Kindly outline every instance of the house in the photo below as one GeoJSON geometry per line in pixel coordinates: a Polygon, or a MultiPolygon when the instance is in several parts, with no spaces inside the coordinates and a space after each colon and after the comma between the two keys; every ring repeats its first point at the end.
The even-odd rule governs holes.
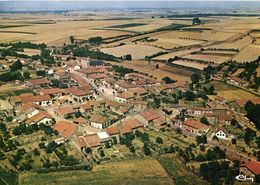
{"type": "Polygon", "coordinates": [[[126,91],[124,91],[124,92],[115,97],[115,101],[122,103],[128,103],[129,100],[134,99],[134,94],[130,92],[126,91]]]}
{"type": "Polygon", "coordinates": [[[70,122],[64,121],[61,121],[57,122],[51,127],[63,137],[67,139],[71,138],[75,135],[76,131],[76,125],[70,122]]]}
{"type": "Polygon", "coordinates": [[[206,117],[210,124],[211,123],[216,123],[218,120],[218,115],[215,113],[206,113],[205,112],[204,117],[206,117]]]}
{"type": "Polygon", "coordinates": [[[111,144],[111,139],[109,135],[105,132],[98,132],[97,134],[100,139],[100,142],[104,144],[104,146],[107,142],[110,146],[111,144]]]}
{"type": "Polygon", "coordinates": [[[166,119],[165,115],[162,111],[158,110],[150,109],[151,110],[142,111],[138,114],[136,118],[145,126],[147,127],[148,126],[161,126],[166,124],[166,119]]]}
{"type": "Polygon", "coordinates": [[[186,119],[183,123],[182,126],[185,130],[191,133],[198,135],[206,134],[209,130],[209,126],[206,125],[201,123],[198,121],[190,119],[186,119]]]}
{"type": "Polygon", "coordinates": [[[29,87],[33,88],[37,88],[46,87],[50,85],[51,83],[52,82],[45,78],[38,78],[36,79],[32,79],[28,80],[27,84],[28,84],[29,87]]]}
{"type": "Polygon", "coordinates": [[[112,127],[108,127],[106,130],[106,131],[111,138],[113,139],[114,137],[118,142],[119,140],[119,129],[115,126],[110,126],[112,127]]]}
{"type": "Polygon", "coordinates": [[[260,104],[260,98],[255,98],[253,99],[236,99],[232,101],[229,102],[229,104],[233,110],[238,111],[240,111],[242,113],[246,113],[245,108],[246,103],[249,101],[253,102],[255,104],[260,104]]]}
{"type": "Polygon", "coordinates": [[[74,101],[81,102],[83,102],[89,100],[92,96],[93,92],[92,91],[84,90],[74,87],[70,87],[72,88],[67,88],[66,91],[67,92],[71,94],[74,101]]]}
{"type": "Polygon", "coordinates": [[[230,114],[219,114],[218,118],[219,122],[227,125],[230,125],[233,118],[234,117],[230,114]]]}
{"type": "Polygon", "coordinates": [[[250,84],[246,81],[237,77],[233,76],[227,78],[227,83],[231,85],[238,86],[240,86],[245,87],[249,85],[250,84]]]}
{"type": "Polygon", "coordinates": [[[81,105],[80,106],[80,112],[82,113],[91,112],[93,110],[94,106],[95,105],[91,102],[86,102],[88,103],[85,103],[81,105]]]}
{"type": "Polygon", "coordinates": [[[32,102],[41,106],[47,106],[52,104],[52,100],[50,96],[48,95],[36,95],[38,96],[33,96],[32,98],[32,102]]]}
{"type": "Polygon", "coordinates": [[[108,127],[110,125],[110,121],[105,117],[101,115],[97,114],[93,115],[92,115],[89,120],[90,121],[90,125],[96,128],[101,129],[108,127]]]}
{"type": "Polygon", "coordinates": [[[101,141],[97,134],[92,134],[90,135],[82,136],[78,136],[76,140],[78,145],[81,150],[84,150],[86,148],[96,148],[100,146],[101,146],[101,141]]]}
{"type": "Polygon", "coordinates": [[[12,105],[16,106],[20,106],[30,102],[38,105],[43,106],[51,105],[52,103],[51,97],[48,95],[39,95],[35,96],[31,93],[24,93],[26,94],[22,94],[19,96],[15,96],[11,98],[9,99],[11,100],[9,100],[12,105]]]}
{"type": "Polygon", "coordinates": [[[42,89],[40,93],[42,95],[48,95],[52,97],[52,98],[56,97],[60,97],[64,95],[65,93],[66,92],[62,89],[58,88],[50,88],[46,89],[42,89]]]}
{"type": "Polygon", "coordinates": [[[60,82],[60,83],[64,84],[68,84],[70,81],[71,77],[70,73],[65,71],[66,70],[58,70],[60,71],[56,71],[54,74],[54,78],[60,82]]]}
{"type": "Polygon", "coordinates": [[[229,138],[228,135],[228,133],[226,129],[221,127],[219,127],[216,129],[215,136],[219,139],[225,139],[225,140],[229,138]]]}
{"type": "Polygon", "coordinates": [[[53,121],[53,118],[48,112],[44,111],[40,111],[40,112],[33,116],[29,118],[26,122],[27,124],[31,125],[35,124],[39,125],[43,124],[47,125],[51,125],[53,121]]]}
{"type": "Polygon", "coordinates": [[[132,128],[130,129],[133,130],[140,128],[144,126],[137,118],[133,118],[123,121],[122,125],[126,127],[132,128]]]}
{"type": "Polygon", "coordinates": [[[252,182],[256,180],[256,176],[259,176],[260,174],[260,162],[256,161],[248,161],[250,162],[246,162],[241,165],[239,169],[239,174],[236,178],[237,180],[244,181],[252,181],[252,182]]]}
{"type": "Polygon", "coordinates": [[[191,114],[195,115],[196,116],[202,116],[206,113],[213,113],[213,110],[211,108],[205,107],[193,107],[191,110],[191,114]]]}
{"type": "Polygon", "coordinates": [[[82,117],[79,117],[75,119],[72,121],[76,124],[82,124],[80,125],[84,124],[87,124],[88,123],[86,119],[82,117]]]}
{"type": "Polygon", "coordinates": [[[65,117],[72,116],[74,115],[76,111],[74,110],[72,106],[67,106],[69,107],[63,107],[56,110],[55,111],[55,112],[57,116],[65,118],[65,117]]]}

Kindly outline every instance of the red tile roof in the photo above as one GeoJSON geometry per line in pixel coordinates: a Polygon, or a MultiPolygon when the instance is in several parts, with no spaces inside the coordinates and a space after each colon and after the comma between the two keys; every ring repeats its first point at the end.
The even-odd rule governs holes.
{"type": "Polygon", "coordinates": [[[60,121],[58,122],[55,124],[54,124],[52,128],[58,132],[63,136],[66,138],[69,138],[70,137],[75,133],[76,129],[76,125],[72,123],[64,121],[60,121]]]}
{"type": "Polygon", "coordinates": [[[61,93],[65,92],[63,91],[65,90],[58,88],[47,88],[49,89],[45,89],[41,90],[41,93],[45,95],[51,95],[61,93]]]}
{"type": "Polygon", "coordinates": [[[188,119],[184,121],[184,125],[197,129],[199,129],[205,127],[205,128],[209,126],[203,124],[198,121],[189,119],[188,119]]]}
{"type": "Polygon", "coordinates": [[[249,170],[255,175],[260,175],[260,162],[256,161],[249,161],[251,162],[247,162],[241,165],[243,167],[245,167],[249,170]]]}
{"type": "Polygon", "coordinates": [[[40,78],[36,79],[32,79],[28,80],[29,84],[34,85],[39,85],[50,84],[51,83],[48,79],[44,78],[40,78]]]}

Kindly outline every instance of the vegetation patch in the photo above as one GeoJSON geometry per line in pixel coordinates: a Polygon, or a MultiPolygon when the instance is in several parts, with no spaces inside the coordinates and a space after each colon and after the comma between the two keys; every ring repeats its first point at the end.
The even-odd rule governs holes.
{"type": "Polygon", "coordinates": [[[107,28],[127,28],[141,26],[148,25],[144,23],[128,23],[130,24],[126,24],[116,25],[110,26],[107,28]]]}

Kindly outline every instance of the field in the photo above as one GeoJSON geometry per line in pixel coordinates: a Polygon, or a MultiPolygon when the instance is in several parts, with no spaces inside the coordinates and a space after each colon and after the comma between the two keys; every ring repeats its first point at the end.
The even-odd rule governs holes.
{"type": "Polygon", "coordinates": [[[260,56],[260,45],[256,45],[253,44],[249,45],[241,50],[234,58],[234,60],[241,63],[248,62],[252,61],[256,59],[260,56]]]}
{"type": "Polygon", "coordinates": [[[173,184],[171,179],[163,168],[157,160],[150,158],[145,158],[143,159],[129,160],[117,162],[111,162],[102,164],[94,167],[93,172],[77,171],[69,171],[61,172],[43,173],[39,174],[35,173],[24,173],[19,176],[19,183],[22,185],[36,185],[40,184],[42,185],[46,184],[51,185],[57,184],[68,185],[76,185],[84,183],[93,185],[98,184],[133,184],[162,185],[168,185],[173,184]]]}
{"type": "Polygon", "coordinates": [[[154,58],[154,60],[168,60],[170,58],[174,58],[176,56],[182,57],[183,56],[191,54],[193,52],[199,51],[199,49],[190,49],[186,50],[182,50],[174,52],[169,53],[162,55],[159,56],[154,58]]]}
{"type": "Polygon", "coordinates": [[[101,49],[102,52],[114,55],[114,56],[121,57],[128,54],[131,54],[133,59],[143,59],[146,57],[144,56],[149,56],[164,50],[155,47],[144,45],[139,44],[137,45],[126,45],[110,48],[105,48],[101,49]]]}
{"type": "Polygon", "coordinates": [[[129,24],[115,25],[107,27],[110,28],[125,28],[134,27],[146,25],[147,24],[141,23],[129,23],[129,24]]]}
{"type": "Polygon", "coordinates": [[[17,180],[18,182],[18,175],[15,173],[7,172],[3,169],[0,166],[0,184],[3,185],[18,185],[17,180]]]}
{"type": "Polygon", "coordinates": [[[187,61],[183,60],[177,60],[173,62],[173,64],[180,65],[180,66],[189,67],[201,70],[204,70],[202,69],[208,66],[208,65],[200,63],[187,61]]]}
{"type": "Polygon", "coordinates": [[[189,171],[182,161],[172,154],[165,154],[167,155],[162,155],[159,160],[160,163],[171,177],[173,178],[175,184],[178,185],[196,185],[194,184],[206,185],[207,183],[191,172],[189,171]]]}
{"type": "Polygon", "coordinates": [[[36,49],[26,49],[28,48],[24,49],[24,51],[23,52],[19,52],[17,53],[24,54],[25,54],[29,56],[35,55],[39,55],[40,53],[40,51],[36,49]]]}
{"type": "Polygon", "coordinates": [[[197,54],[193,54],[191,55],[187,55],[182,57],[186,59],[200,60],[209,62],[213,62],[219,64],[220,64],[229,60],[230,60],[230,57],[224,56],[209,55],[197,54]]]}
{"type": "Polygon", "coordinates": [[[222,82],[214,81],[210,83],[214,86],[218,96],[224,97],[224,98],[229,100],[240,99],[252,99],[257,97],[255,95],[250,93],[246,91],[230,85],[224,83],[222,82]]]}
{"type": "Polygon", "coordinates": [[[133,69],[137,71],[151,75],[157,79],[161,79],[167,76],[175,80],[182,82],[190,81],[190,77],[192,74],[192,72],[174,67],[167,66],[166,64],[162,63],[157,63],[153,62],[150,64],[146,61],[142,61],[135,60],[131,61],[125,61],[121,63],[109,62],[114,65],[118,65],[133,69]],[[160,65],[159,66],[159,68],[156,68],[156,64],[160,65]]]}

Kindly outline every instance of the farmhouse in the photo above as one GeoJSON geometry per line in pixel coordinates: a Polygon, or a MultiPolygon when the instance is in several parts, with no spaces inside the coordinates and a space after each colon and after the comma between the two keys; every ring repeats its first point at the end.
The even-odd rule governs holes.
{"type": "Polygon", "coordinates": [[[201,123],[198,121],[190,119],[186,119],[183,123],[182,126],[185,130],[191,133],[193,133],[197,135],[199,135],[206,134],[209,130],[209,126],[206,125],[201,123]]]}
{"type": "Polygon", "coordinates": [[[211,108],[203,107],[193,107],[191,110],[191,114],[198,116],[202,116],[206,113],[213,113],[213,110],[211,108]]]}
{"type": "Polygon", "coordinates": [[[46,89],[42,89],[40,93],[42,95],[48,95],[52,97],[52,98],[56,97],[60,97],[64,95],[65,93],[66,92],[62,89],[58,88],[50,88],[46,89]]]}
{"type": "Polygon", "coordinates": [[[254,181],[256,177],[256,176],[260,175],[260,162],[256,161],[251,161],[247,162],[241,165],[239,169],[240,178],[236,178],[239,180],[243,180],[254,181]]]}
{"type": "Polygon", "coordinates": [[[240,86],[245,87],[249,85],[249,83],[248,82],[237,77],[232,76],[227,78],[227,83],[231,85],[238,86],[240,86]]]}
{"type": "Polygon", "coordinates": [[[56,115],[60,117],[64,117],[63,118],[65,117],[72,116],[74,115],[76,111],[74,110],[72,106],[67,106],[69,107],[63,107],[56,110],[55,111],[56,115]]]}
{"type": "Polygon", "coordinates": [[[73,101],[82,102],[83,102],[87,100],[91,97],[92,97],[92,92],[90,91],[85,91],[75,87],[70,87],[72,88],[67,88],[66,91],[67,92],[71,94],[73,99],[75,100],[73,101]]]}
{"type": "Polygon", "coordinates": [[[245,113],[245,106],[248,101],[250,101],[254,103],[255,104],[260,104],[260,98],[256,98],[252,99],[236,99],[230,102],[229,103],[229,104],[233,110],[240,111],[241,113],[245,113]]]}

